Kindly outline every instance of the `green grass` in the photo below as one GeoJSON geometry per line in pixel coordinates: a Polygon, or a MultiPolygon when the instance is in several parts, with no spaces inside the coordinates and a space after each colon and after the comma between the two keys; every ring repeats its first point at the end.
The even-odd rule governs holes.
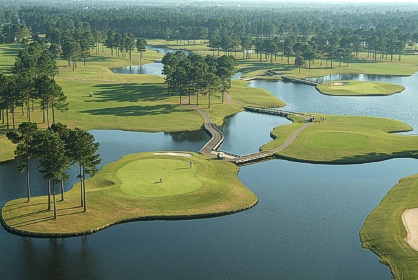
{"type": "Polygon", "coordinates": [[[193,192],[203,186],[202,182],[196,178],[196,176],[199,170],[199,166],[195,165],[193,169],[189,165],[189,161],[174,159],[176,158],[163,160],[157,158],[153,159],[147,159],[131,162],[122,167],[117,173],[117,177],[122,181],[121,189],[125,194],[150,197],[178,195],[193,192]],[[137,179],[141,177],[141,181],[137,179]],[[161,183],[159,178],[163,181],[161,183]]]}
{"type": "MultiPolygon", "coordinates": [[[[341,164],[371,162],[393,158],[400,158],[405,157],[418,158],[418,142],[416,136],[407,136],[394,134],[390,132],[409,131],[411,127],[401,122],[395,120],[371,117],[345,116],[315,115],[317,120],[314,124],[303,131],[299,134],[292,144],[285,149],[277,153],[278,156],[298,161],[304,161],[316,163],[334,163],[341,164]],[[319,116],[323,117],[327,120],[319,122],[319,116]]],[[[272,133],[274,140],[262,147],[262,150],[271,150],[283,144],[297,128],[303,125],[303,121],[299,120],[292,124],[275,128],[272,133]]]]}
{"type": "Polygon", "coordinates": [[[5,74],[11,74],[12,67],[15,61],[15,57],[16,57],[20,49],[20,45],[10,44],[0,44],[0,73],[5,74]]]}
{"type": "Polygon", "coordinates": [[[395,279],[418,279],[418,252],[412,249],[405,241],[407,233],[402,221],[402,215],[405,210],[418,207],[417,196],[418,198],[418,174],[401,179],[388,193],[381,202],[369,215],[366,219],[360,231],[360,237],[364,247],[371,250],[379,256],[381,262],[389,266],[395,279]]]}
{"type": "MultiPolygon", "coordinates": [[[[159,132],[190,131],[200,129],[204,121],[200,114],[188,106],[179,106],[179,96],[167,96],[167,90],[162,77],[150,75],[124,74],[114,74],[110,69],[153,62],[157,58],[163,57],[155,51],[145,51],[143,60],[139,62],[139,53],[133,53],[133,59],[129,61],[129,55],[123,59],[121,55],[117,56],[116,51],[112,57],[109,49],[104,48],[102,53],[101,47],[99,54],[93,53],[84,67],[83,62],[78,62],[78,66],[74,71],[68,66],[66,61],[57,61],[61,72],[56,78],[57,83],[61,85],[69,103],[69,110],[65,113],[56,112],[56,120],[66,124],[70,127],[78,127],[84,129],[116,129],[134,131],[159,132]],[[93,97],[89,97],[89,92],[93,92],[93,97]]],[[[283,106],[282,102],[266,91],[247,87],[247,82],[234,81],[233,86],[229,91],[235,104],[222,103],[220,92],[215,94],[211,97],[211,108],[207,109],[209,100],[204,96],[200,96],[199,105],[212,117],[214,122],[219,125],[223,123],[224,118],[242,110],[241,105],[253,104],[253,106],[268,107],[272,106],[276,107],[283,106]]],[[[2,147],[0,154],[0,161],[8,160],[13,158],[13,145],[9,144],[2,147]]],[[[32,121],[38,122],[40,127],[47,127],[42,122],[41,110],[37,109],[32,114],[32,121]]],[[[14,57],[0,56],[0,63],[10,68],[14,62],[14,57]]],[[[6,126],[0,124],[0,142],[7,142],[5,135],[6,126]]],[[[28,119],[16,113],[16,125],[28,119]]],[[[17,45],[5,45],[11,53],[16,54],[17,45]]],[[[191,104],[197,103],[195,97],[191,104]]]]}
{"type": "Polygon", "coordinates": [[[403,86],[394,84],[378,82],[349,81],[334,81],[332,84],[324,83],[316,86],[317,90],[323,94],[329,95],[342,96],[361,96],[384,95],[391,95],[395,93],[399,93],[405,89],[403,86]]]}
{"type": "Polygon", "coordinates": [[[243,209],[252,205],[257,202],[257,197],[240,182],[237,177],[238,167],[231,163],[220,160],[211,160],[204,156],[192,153],[192,157],[186,157],[166,155],[155,155],[151,152],[124,156],[121,160],[106,165],[95,177],[87,180],[87,212],[83,213],[80,204],[80,191],[78,183],[65,194],[65,201],[57,201],[58,217],[54,220],[52,211],[47,211],[47,197],[33,197],[29,203],[24,199],[18,199],[7,202],[2,209],[3,220],[12,228],[31,232],[48,233],[71,233],[89,231],[119,221],[152,217],[168,218],[182,216],[206,214],[220,214],[243,209]],[[190,159],[194,163],[193,168],[188,167],[190,159]],[[134,172],[137,167],[145,170],[134,172]],[[163,175],[164,180],[161,184],[159,180],[163,175]]]}

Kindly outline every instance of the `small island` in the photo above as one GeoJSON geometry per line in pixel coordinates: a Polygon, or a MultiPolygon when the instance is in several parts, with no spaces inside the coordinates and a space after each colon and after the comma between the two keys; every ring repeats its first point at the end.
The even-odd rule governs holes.
{"type": "Polygon", "coordinates": [[[395,279],[417,279],[418,273],[416,266],[418,259],[418,253],[416,250],[418,243],[416,234],[416,219],[418,188],[418,175],[417,174],[401,179],[388,193],[382,200],[380,204],[372,211],[366,219],[360,231],[360,237],[363,247],[371,250],[379,256],[381,262],[389,266],[395,279]],[[411,214],[412,216],[406,217],[411,214]]]}
{"type": "Polygon", "coordinates": [[[221,160],[211,159],[195,153],[164,152],[144,153],[128,155],[117,161],[104,166],[96,176],[86,181],[87,186],[87,213],[80,205],[80,191],[79,184],[75,184],[70,191],[66,192],[65,200],[57,203],[57,220],[53,218],[52,211],[47,210],[47,197],[34,197],[28,202],[25,198],[9,201],[2,207],[2,222],[6,229],[17,234],[29,236],[55,237],[74,236],[92,233],[115,224],[136,220],[179,219],[200,218],[230,214],[253,207],[258,201],[257,196],[245,187],[236,176],[238,169],[236,165],[221,160]]]}
{"type": "MultiPolygon", "coordinates": [[[[418,158],[418,144],[415,136],[400,135],[393,133],[411,131],[411,126],[396,120],[372,117],[354,116],[337,116],[321,114],[312,114],[313,124],[302,131],[292,143],[283,150],[277,151],[276,157],[297,161],[316,163],[347,164],[352,164],[379,161],[394,158],[402,158],[407,157],[414,158],[418,158]]],[[[277,127],[270,133],[274,140],[260,147],[264,151],[273,150],[280,146],[287,141],[294,131],[303,126],[306,120],[300,117],[291,116],[294,123],[283,126],[277,127]]]]}
{"type": "Polygon", "coordinates": [[[323,83],[315,87],[321,93],[326,95],[341,96],[375,96],[390,95],[401,92],[406,88],[400,85],[380,82],[349,81],[336,81],[329,83],[323,83]]]}

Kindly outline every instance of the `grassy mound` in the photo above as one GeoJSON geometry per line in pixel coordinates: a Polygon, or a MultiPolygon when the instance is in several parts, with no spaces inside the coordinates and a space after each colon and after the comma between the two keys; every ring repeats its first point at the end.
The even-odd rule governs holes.
{"type": "Polygon", "coordinates": [[[371,250],[379,256],[381,262],[387,264],[390,268],[395,279],[418,279],[418,252],[412,249],[404,240],[407,233],[402,221],[402,214],[405,210],[418,207],[417,199],[418,195],[418,175],[414,175],[409,177],[401,179],[398,184],[394,186],[382,200],[380,204],[372,211],[366,219],[360,231],[360,237],[364,247],[371,250]]]}
{"type": "MultiPolygon", "coordinates": [[[[301,161],[313,162],[336,163],[342,164],[355,163],[370,162],[399,157],[409,157],[414,158],[418,157],[418,144],[417,137],[394,134],[390,132],[409,131],[411,127],[401,122],[395,120],[371,117],[316,115],[316,120],[314,124],[300,133],[291,145],[276,154],[280,157],[301,161]],[[322,116],[323,120],[319,121],[322,116]]],[[[261,150],[272,150],[281,145],[289,138],[291,134],[303,124],[303,120],[300,119],[292,124],[275,128],[271,134],[275,140],[263,146],[261,150]]]]}
{"type": "Polygon", "coordinates": [[[316,85],[316,89],[323,94],[329,95],[342,96],[362,96],[385,95],[391,95],[395,93],[399,93],[405,89],[403,86],[394,84],[378,82],[351,81],[350,81],[335,81],[331,83],[324,83],[317,86],[316,85]]]}
{"type": "Polygon", "coordinates": [[[65,194],[65,200],[57,202],[58,218],[54,221],[52,211],[47,211],[47,197],[35,197],[28,203],[25,198],[13,200],[6,203],[2,209],[2,217],[5,224],[13,230],[34,233],[61,234],[72,234],[93,231],[123,221],[147,219],[171,219],[227,214],[249,208],[257,202],[257,197],[240,182],[237,177],[238,167],[231,163],[219,160],[211,160],[202,155],[191,153],[192,157],[177,156],[148,153],[141,153],[126,156],[116,162],[107,165],[94,177],[87,181],[87,210],[86,214],[80,206],[80,190],[78,184],[65,194]],[[193,160],[193,168],[188,164],[193,160]],[[160,184],[160,177],[165,180],[160,184]]]}

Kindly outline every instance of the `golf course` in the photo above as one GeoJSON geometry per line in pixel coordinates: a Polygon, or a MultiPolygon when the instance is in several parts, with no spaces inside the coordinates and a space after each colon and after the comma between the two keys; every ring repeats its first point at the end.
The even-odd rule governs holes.
{"type": "MultiPolygon", "coordinates": [[[[3,207],[1,213],[2,223],[7,230],[20,235],[49,237],[82,235],[95,232],[119,223],[144,220],[172,220],[211,217],[235,213],[255,206],[258,201],[257,195],[245,187],[237,177],[239,169],[235,164],[188,151],[155,152],[130,154],[103,167],[98,174],[87,180],[87,212],[83,212],[80,203],[80,187],[77,183],[66,193],[63,202],[57,194],[58,217],[55,221],[47,207],[47,196],[32,197],[29,202],[24,198],[10,200],[3,207]]],[[[243,105],[264,108],[279,108],[287,105],[266,90],[247,86],[250,82],[243,80],[233,80],[227,96],[229,100],[222,102],[221,92],[213,95],[210,109],[206,98],[199,99],[199,106],[195,106],[196,96],[191,97],[191,105],[186,99],[169,95],[163,76],[147,75],[115,74],[112,69],[133,65],[152,63],[163,56],[155,51],[146,51],[142,62],[136,57],[134,61],[112,55],[105,47],[103,52],[89,58],[85,66],[79,65],[74,71],[66,65],[66,61],[58,61],[60,72],[55,79],[68,97],[70,111],[56,113],[56,119],[72,128],[153,132],[169,132],[192,131],[200,129],[204,121],[197,108],[205,113],[214,125],[221,126],[227,118],[244,110],[243,105]]],[[[397,120],[377,117],[332,115],[315,112],[297,112],[309,116],[314,116],[313,124],[303,129],[287,147],[275,153],[275,158],[299,162],[334,164],[356,164],[381,161],[396,158],[418,158],[418,142],[416,136],[397,134],[412,131],[412,126],[397,120]]],[[[383,262],[390,266],[392,274],[399,279],[403,274],[418,275],[416,265],[402,265],[411,255],[418,259],[418,253],[404,243],[405,231],[400,218],[404,210],[418,206],[415,195],[402,195],[406,188],[412,193],[411,186],[418,184],[418,178],[414,176],[402,180],[368,217],[360,234],[363,245],[377,253],[383,262]],[[384,234],[379,233],[382,216],[387,220],[384,234]],[[382,244],[388,244],[389,249],[381,250],[382,244]]],[[[255,58],[240,61],[236,71],[243,73],[243,78],[267,79],[280,78],[264,76],[266,68],[297,78],[315,77],[332,74],[362,73],[393,75],[412,75],[417,69],[418,56],[404,56],[402,62],[374,61],[362,53],[347,67],[321,67],[305,68],[300,72],[283,58],[272,64],[255,58]]],[[[386,96],[402,92],[406,87],[394,84],[343,80],[318,85],[317,89],[323,94],[339,96],[386,96]]],[[[287,115],[293,123],[275,128],[271,131],[272,141],[259,148],[263,151],[272,151],[286,143],[294,132],[306,124],[307,118],[296,115],[287,115]]],[[[0,161],[9,161],[13,159],[15,146],[6,137],[6,124],[0,125],[0,161]]],[[[9,73],[18,49],[15,45],[0,45],[1,72],[9,73]]],[[[155,46],[167,46],[173,49],[185,49],[184,45],[175,44],[175,40],[149,40],[149,44],[155,46]]],[[[203,55],[212,54],[213,50],[205,45],[198,44],[186,48],[203,55]]],[[[40,122],[42,112],[34,111],[33,117],[43,129],[47,124],[40,122]]],[[[17,115],[17,122],[23,122],[26,117],[17,115]]]]}

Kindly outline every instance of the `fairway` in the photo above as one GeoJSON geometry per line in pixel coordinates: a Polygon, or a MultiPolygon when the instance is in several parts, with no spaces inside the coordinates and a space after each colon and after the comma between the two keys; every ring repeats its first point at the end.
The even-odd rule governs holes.
{"type": "Polygon", "coordinates": [[[148,159],[131,162],[122,167],[117,173],[117,177],[121,180],[121,189],[124,193],[132,195],[149,197],[166,196],[182,194],[194,191],[198,189],[202,186],[202,182],[195,177],[198,171],[198,166],[195,165],[191,168],[188,160],[183,159],[179,157],[178,159],[148,159]]]}
{"type": "MultiPolygon", "coordinates": [[[[351,164],[378,161],[393,158],[402,157],[417,158],[418,144],[416,136],[397,135],[395,132],[409,131],[412,128],[406,124],[399,121],[388,119],[371,117],[351,116],[341,116],[321,115],[315,114],[315,123],[300,133],[296,139],[285,149],[276,153],[277,157],[300,161],[316,163],[324,162],[328,163],[345,164],[351,164]]],[[[274,140],[262,146],[262,151],[272,150],[282,145],[289,138],[291,134],[305,123],[304,120],[293,118],[294,122],[293,124],[277,127],[273,130],[271,134],[274,140]]]]}

